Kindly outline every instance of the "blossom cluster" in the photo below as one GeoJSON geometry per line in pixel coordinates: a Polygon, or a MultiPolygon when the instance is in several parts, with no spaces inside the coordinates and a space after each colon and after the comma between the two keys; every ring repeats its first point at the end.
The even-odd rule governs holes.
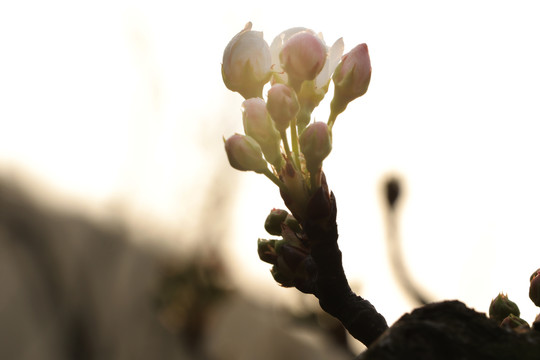
{"type": "MultiPolygon", "coordinates": [[[[343,56],[344,44],[341,38],[331,46],[327,46],[322,36],[307,28],[292,28],[279,34],[270,45],[264,40],[262,32],[252,31],[252,24],[248,23],[244,29],[234,36],[224,50],[222,66],[222,77],[227,88],[242,95],[245,99],[241,105],[244,134],[235,134],[225,140],[225,149],[230,165],[235,169],[263,174],[278,186],[285,204],[293,214],[288,216],[282,211],[272,212],[269,218],[277,217],[276,228],[271,234],[284,236],[285,247],[273,241],[259,241],[259,254],[263,260],[276,265],[285,261],[289,267],[303,264],[309,249],[300,239],[301,227],[310,200],[318,189],[326,184],[322,170],[323,161],[332,150],[332,129],[338,115],[344,111],[350,102],[366,93],[371,79],[371,65],[367,45],[362,43],[343,56]],[[325,96],[332,81],[334,85],[334,95],[330,105],[330,116],[326,122],[311,121],[312,113],[325,96]],[[263,88],[269,84],[269,89],[263,97],[263,88]]],[[[294,271],[282,265],[279,270],[273,269],[273,276],[283,285],[289,284],[294,271]]]]}
{"type": "Polygon", "coordinates": [[[305,28],[293,28],[280,33],[269,46],[261,32],[251,30],[252,24],[248,23],[245,28],[230,41],[223,54],[222,72],[223,80],[228,89],[239,93],[246,99],[242,104],[242,115],[245,134],[234,134],[225,141],[225,148],[231,167],[244,171],[254,171],[265,175],[298,202],[297,207],[320,185],[322,162],[332,150],[332,127],[338,115],[346,109],[348,103],[366,93],[371,78],[371,66],[366,43],[359,45],[343,56],[344,42],[340,38],[330,47],[325,44],[322,35],[305,28]],[[335,87],[330,116],[327,122],[311,122],[311,114],[325,96],[332,81],[335,87]],[[269,82],[271,86],[264,101],[263,88],[269,82]]]}

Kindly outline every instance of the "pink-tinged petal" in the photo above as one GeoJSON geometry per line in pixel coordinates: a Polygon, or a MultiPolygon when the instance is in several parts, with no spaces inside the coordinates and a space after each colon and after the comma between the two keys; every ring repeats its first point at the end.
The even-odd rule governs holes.
{"type": "Polygon", "coordinates": [[[327,51],[325,44],[315,35],[307,31],[303,31],[291,36],[284,44],[279,56],[282,68],[286,71],[289,77],[293,79],[296,83],[300,83],[304,81],[314,80],[323,68],[326,61],[327,51]]]}
{"type": "Polygon", "coordinates": [[[324,68],[315,80],[315,85],[316,89],[320,89],[326,86],[328,83],[342,56],[344,49],[344,45],[343,38],[340,38],[333,44],[331,48],[327,48],[327,59],[324,68]]]}
{"type": "Polygon", "coordinates": [[[230,90],[239,92],[246,98],[262,95],[262,88],[269,79],[271,75],[271,67],[272,63],[270,49],[263,37],[263,32],[251,31],[251,23],[248,23],[244,29],[236,35],[232,39],[224,50],[222,68],[222,72],[224,83],[230,90]]]}
{"type": "Polygon", "coordinates": [[[274,38],[270,46],[271,59],[272,65],[272,70],[274,73],[274,82],[283,83],[287,83],[288,79],[287,75],[282,68],[280,62],[279,55],[284,44],[291,37],[296,34],[303,31],[307,31],[315,34],[312,30],[302,27],[295,27],[284,31],[274,38]]]}

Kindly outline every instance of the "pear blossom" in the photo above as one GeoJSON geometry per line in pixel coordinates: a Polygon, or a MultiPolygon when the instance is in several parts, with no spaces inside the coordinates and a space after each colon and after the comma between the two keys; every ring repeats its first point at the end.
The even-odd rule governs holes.
{"type": "Polygon", "coordinates": [[[276,83],[268,90],[267,104],[266,106],[271,117],[274,121],[277,129],[280,131],[285,131],[289,126],[292,119],[295,118],[299,110],[299,105],[297,97],[294,91],[288,85],[276,83]]]}
{"type": "Polygon", "coordinates": [[[318,37],[307,31],[302,31],[291,36],[284,44],[279,55],[280,62],[282,67],[289,76],[289,82],[295,87],[300,85],[304,81],[314,80],[322,70],[326,61],[327,54],[326,47],[318,37]]]}
{"type": "Polygon", "coordinates": [[[300,146],[306,162],[307,169],[312,173],[320,168],[324,159],[330,154],[332,147],[332,142],[331,133],[326,123],[316,121],[310,125],[304,130],[299,139],[300,146]]]}
{"type": "Polygon", "coordinates": [[[271,58],[270,49],[263,37],[262,32],[252,31],[252,25],[250,21],[243,30],[232,39],[224,50],[222,68],[222,74],[223,80],[228,89],[238,92],[245,98],[258,97],[262,97],[262,88],[270,79],[272,73],[271,68],[272,63],[271,58]]]}
{"type": "Polygon", "coordinates": [[[268,170],[267,163],[264,159],[260,146],[253,138],[239,134],[235,134],[225,141],[225,149],[230,165],[234,168],[241,171],[253,171],[259,173],[263,173],[268,170]]]}
{"type": "Polygon", "coordinates": [[[326,48],[327,58],[323,68],[315,79],[314,83],[315,89],[320,89],[329,83],[331,76],[339,62],[344,50],[343,38],[338,39],[331,47],[327,46],[323,37],[322,33],[316,34],[313,30],[302,27],[296,27],[286,30],[275,37],[270,46],[271,57],[272,59],[273,82],[284,83],[288,83],[288,77],[281,65],[279,55],[283,46],[291,37],[300,32],[308,32],[317,36],[326,48]]]}
{"type": "Polygon", "coordinates": [[[343,56],[333,75],[333,79],[335,86],[334,98],[331,105],[334,111],[338,113],[344,111],[348,103],[366,93],[369,85],[372,71],[368,49],[365,43],[357,46],[348,53],[343,56]]]}

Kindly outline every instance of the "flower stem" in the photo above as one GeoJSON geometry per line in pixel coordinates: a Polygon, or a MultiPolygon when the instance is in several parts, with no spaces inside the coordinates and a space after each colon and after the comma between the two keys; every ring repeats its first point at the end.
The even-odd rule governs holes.
{"type": "Polygon", "coordinates": [[[334,124],[336,120],[339,113],[335,112],[336,111],[331,111],[327,124],[330,131],[331,131],[334,124]]]}
{"type": "Polygon", "coordinates": [[[315,169],[309,169],[310,175],[310,180],[311,194],[312,194],[321,186],[321,182],[322,164],[321,165],[321,166],[315,169]]]}
{"type": "Polygon", "coordinates": [[[294,159],[293,159],[296,166],[299,171],[301,167],[299,156],[299,147],[297,129],[296,122],[296,118],[292,118],[290,126],[291,130],[291,141],[294,159]]]}
{"type": "Polygon", "coordinates": [[[281,130],[280,133],[284,146],[285,152],[287,157],[290,158],[291,158],[291,154],[290,149],[288,144],[288,140],[287,135],[285,130],[281,130]]]}
{"type": "Polygon", "coordinates": [[[280,190],[287,191],[287,189],[285,185],[273,172],[268,169],[266,169],[263,173],[264,175],[280,188],[280,190]]]}

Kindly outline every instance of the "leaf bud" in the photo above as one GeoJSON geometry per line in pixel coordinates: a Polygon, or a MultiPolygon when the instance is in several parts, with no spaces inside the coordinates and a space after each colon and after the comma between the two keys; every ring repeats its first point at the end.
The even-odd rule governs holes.
{"type": "Polygon", "coordinates": [[[495,320],[499,325],[507,316],[512,315],[519,317],[520,313],[518,306],[515,303],[508,299],[507,295],[500,293],[496,298],[492,300],[489,309],[489,317],[495,320]]]}

